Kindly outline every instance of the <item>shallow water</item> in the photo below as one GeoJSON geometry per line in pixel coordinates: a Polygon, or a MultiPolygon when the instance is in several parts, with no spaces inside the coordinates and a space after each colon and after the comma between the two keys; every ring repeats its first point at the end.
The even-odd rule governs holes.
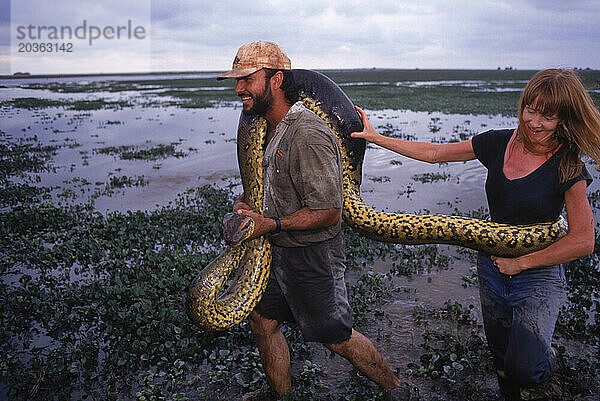
{"type": "Polygon", "coordinates": [[[148,210],[166,204],[187,188],[207,184],[223,184],[225,179],[238,177],[235,137],[239,111],[234,108],[202,109],[183,109],[171,106],[158,108],[130,108],[114,110],[74,111],[53,108],[33,111],[27,110],[2,110],[0,129],[14,137],[37,137],[41,143],[51,145],[65,145],[58,150],[54,160],[55,173],[41,174],[41,184],[48,186],[64,186],[76,177],[83,178],[92,183],[107,181],[110,176],[142,176],[148,181],[145,186],[132,188],[117,196],[99,198],[96,204],[98,211],[148,210]],[[151,160],[121,160],[117,155],[103,154],[97,150],[108,147],[133,146],[140,149],[148,149],[159,144],[169,145],[176,142],[176,150],[185,153],[186,157],[151,160]]]}
{"type": "MultiPolygon", "coordinates": [[[[238,173],[235,138],[240,110],[236,107],[225,107],[201,109],[187,109],[174,106],[163,106],[81,111],[47,108],[40,110],[2,109],[0,129],[14,137],[37,137],[42,144],[64,145],[58,152],[53,161],[58,173],[42,174],[42,185],[61,185],[77,176],[93,183],[104,181],[111,176],[142,176],[149,182],[143,187],[131,188],[117,196],[97,199],[96,207],[101,211],[143,209],[150,209],[167,203],[188,187],[206,184],[226,185],[237,184],[238,173]],[[130,146],[149,149],[159,144],[174,144],[177,150],[185,153],[186,157],[151,160],[120,160],[118,156],[98,153],[99,148],[130,146]]],[[[463,210],[477,209],[485,204],[482,182],[486,171],[478,162],[458,163],[439,166],[411,160],[370,145],[365,156],[362,191],[365,201],[377,209],[394,211],[399,210],[410,212],[426,209],[436,213],[450,213],[456,206],[463,210]],[[411,178],[425,173],[440,173],[446,175],[443,181],[423,183],[411,178]]],[[[468,136],[492,127],[506,127],[514,124],[514,119],[502,117],[451,115],[436,113],[384,110],[372,113],[366,110],[375,125],[395,134],[428,141],[446,141],[456,137],[453,130],[468,136]]]]}
{"type": "MultiPolygon", "coordinates": [[[[123,108],[80,111],[55,107],[32,110],[1,107],[0,112],[0,130],[7,136],[15,138],[36,138],[43,144],[62,145],[52,160],[56,172],[40,173],[41,185],[59,187],[53,194],[55,200],[61,202],[88,202],[95,191],[101,191],[112,177],[139,177],[145,185],[127,187],[94,199],[95,209],[101,212],[153,209],[168,204],[188,188],[208,184],[231,187],[240,192],[235,140],[240,107],[227,105],[215,108],[193,109],[150,104],[155,100],[166,98],[134,90],[92,93],[60,93],[42,89],[19,89],[17,81],[12,81],[13,87],[0,89],[0,101],[23,97],[34,97],[56,100],[128,100],[136,106],[123,108]],[[117,155],[99,153],[100,148],[132,146],[138,149],[149,149],[161,145],[172,145],[185,156],[151,160],[123,160],[117,155]],[[74,199],[59,195],[67,187],[75,191],[74,199]]],[[[486,207],[484,188],[486,169],[477,161],[437,165],[414,161],[371,145],[367,149],[363,170],[362,194],[366,203],[379,210],[418,213],[451,214],[457,209],[465,213],[486,207]],[[433,177],[434,182],[425,182],[427,177],[433,177]]],[[[457,300],[465,306],[473,305],[473,316],[481,323],[477,288],[473,286],[463,287],[463,276],[471,276],[472,260],[456,247],[440,246],[440,253],[451,256],[452,262],[448,269],[432,271],[406,278],[394,278],[394,284],[398,289],[392,301],[384,306],[385,319],[376,319],[362,331],[373,340],[391,366],[404,372],[408,363],[417,360],[423,351],[420,346],[425,328],[415,323],[413,312],[416,307],[426,307],[432,310],[440,309],[447,300],[457,300]]],[[[372,123],[380,132],[405,138],[436,142],[467,139],[488,129],[514,127],[517,122],[515,118],[496,115],[469,115],[399,110],[366,110],[372,123]]],[[[351,364],[339,357],[330,358],[321,346],[311,345],[310,349],[317,363],[323,365],[324,383],[333,390],[351,370],[351,364]]],[[[372,267],[376,272],[388,272],[391,262],[378,261],[372,267]]],[[[592,173],[596,178],[589,191],[597,191],[600,184],[597,171],[592,173]]],[[[403,374],[400,379],[416,383],[420,381],[403,374]]],[[[448,85],[465,84],[461,81],[450,81],[448,85]]],[[[348,281],[355,279],[349,269],[348,281]]],[[[478,82],[468,84],[477,87],[478,82]]]]}
{"type": "MultiPolygon", "coordinates": [[[[456,258],[448,269],[438,270],[408,277],[395,277],[392,282],[397,291],[391,301],[380,308],[383,314],[373,318],[368,326],[362,327],[358,330],[372,341],[392,370],[397,373],[401,381],[419,385],[422,379],[409,375],[406,370],[409,363],[417,361],[424,351],[419,347],[423,342],[423,335],[427,329],[444,329],[454,333],[457,329],[456,325],[445,321],[418,322],[413,313],[424,308],[433,311],[443,308],[446,302],[458,300],[464,307],[473,306],[471,316],[478,321],[478,326],[482,324],[477,286],[463,286],[463,276],[470,276],[472,264],[465,258],[460,257],[451,246],[440,245],[441,251],[456,258]]],[[[353,367],[349,362],[338,356],[333,356],[319,344],[311,344],[311,354],[313,361],[324,366],[324,376],[323,383],[330,389],[342,390],[337,384],[349,377],[353,367]]],[[[374,271],[384,273],[390,270],[390,262],[378,261],[371,265],[374,271]]],[[[431,394],[426,386],[419,386],[421,395],[428,399],[431,394]]],[[[489,380],[489,387],[494,389],[495,379],[490,371],[489,380]]],[[[348,281],[353,283],[353,275],[349,272],[348,281]]]]}

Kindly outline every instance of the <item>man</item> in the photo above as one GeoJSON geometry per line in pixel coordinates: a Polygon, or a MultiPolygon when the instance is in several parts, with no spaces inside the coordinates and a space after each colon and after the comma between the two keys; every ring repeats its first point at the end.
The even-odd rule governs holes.
{"type": "MultiPolygon", "coordinates": [[[[238,51],[231,70],[216,79],[237,78],[235,90],[242,100],[244,113],[258,114],[267,120],[267,144],[264,155],[264,195],[262,215],[252,211],[243,194],[234,204],[233,211],[252,217],[256,223],[253,238],[268,234],[274,249],[269,282],[261,300],[250,316],[250,324],[271,389],[279,395],[292,392],[290,373],[290,357],[287,343],[279,328],[279,322],[290,321],[297,323],[306,341],[318,342],[347,359],[368,377],[386,389],[389,397],[398,390],[400,381],[392,372],[370,340],[352,329],[351,309],[348,303],[344,278],[344,248],[341,229],[342,187],[342,168],[339,143],[327,124],[303,105],[294,89],[290,59],[276,43],[259,41],[243,45],[238,51]]],[[[271,390],[266,388],[244,395],[244,400],[257,399],[271,390]]]]}

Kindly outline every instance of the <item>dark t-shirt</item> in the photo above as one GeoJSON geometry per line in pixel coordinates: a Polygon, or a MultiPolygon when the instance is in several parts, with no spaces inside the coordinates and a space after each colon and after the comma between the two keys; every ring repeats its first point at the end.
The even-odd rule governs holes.
{"type": "Polygon", "coordinates": [[[485,188],[492,221],[502,223],[518,225],[531,224],[553,221],[558,218],[564,207],[564,194],[572,185],[581,180],[586,180],[588,185],[592,182],[592,177],[584,166],[580,175],[561,184],[560,177],[560,161],[565,149],[560,149],[536,170],[524,177],[512,180],[507,179],[503,171],[505,151],[514,130],[509,128],[504,130],[490,130],[473,137],[472,141],[474,152],[477,158],[488,170],[485,188]]]}

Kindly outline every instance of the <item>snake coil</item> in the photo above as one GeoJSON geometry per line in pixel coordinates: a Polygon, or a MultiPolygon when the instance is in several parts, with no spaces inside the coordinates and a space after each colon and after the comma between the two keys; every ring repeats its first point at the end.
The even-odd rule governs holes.
{"type": "MultiPolygon", "coordinates": [[[[567,233],[567,223],[562,217],[555,222],[524,226],[514,226],[458,216],[397,214],[378,212],[366,205],[360,195],[362,164],[366,147],[365,140],[350,138],[350,133],[363,130],[362,123],[351,102],[342,90],[329,78],[317,72],[308,70],[293,70],[294,79],[300,90],[300,97],[306,106],[325,121],[338,138],[342,154],[344,199],[342,217],[355,230],[367,237],[379,241],[407,244],[420,244],[433,243],[458,245],[500,256],[518,256],[544,248],[567,233]]],[[[238,324],[248,316],[260,299],[268,281],[271,258],[271,245],[266,237],[262,237],[227,247],[222,254],[206,266],[190,285],[186,302],[187,315],[200,327],[213,330],[222,330],[238,324]],[[237,266],[237,271],[228,288],[223,291],[230,275],[237,266]]],[[[259,117],[250,117],[242,114],[238,126],[238,160],[243,188],[250,206],[259,214],[262,210],[263,180],[262,159],[266,136],[266,121],[259,117]]]]}

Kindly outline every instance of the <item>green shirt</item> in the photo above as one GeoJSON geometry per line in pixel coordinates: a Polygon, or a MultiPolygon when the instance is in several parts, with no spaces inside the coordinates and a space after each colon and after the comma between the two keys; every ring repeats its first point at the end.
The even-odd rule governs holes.
{"type": "MultiPolygon", "coordinates": [[[[338,141],[333,132],[322,119],[304,106],[301,102],[296,102],[275,129],[275,133],[266,148],[263,160],[264,188],[263,215],[267,217],[282,217],[287,216],[305,207],[314,210],[336,208],[342,209],[343,201],[342,160],[338,141]]],[[[306,246],[332,238],[341,231],[341,217],[337,224],[328,227],[312,230],[283,231],[271,237],[272,243],[278,246],[289,247],[306,246]]]]}

